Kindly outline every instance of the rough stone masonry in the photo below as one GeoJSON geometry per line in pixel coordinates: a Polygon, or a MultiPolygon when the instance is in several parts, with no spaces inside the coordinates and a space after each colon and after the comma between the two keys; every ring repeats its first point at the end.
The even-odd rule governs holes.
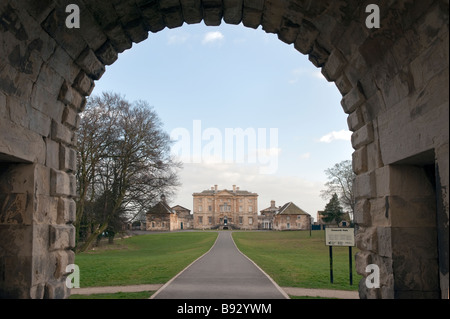
{"type": "Polygon", "coordinates": [[[378,0],[380,28],[368,28],[365,23],[368,14],[365,9],[372,1],[348,0],[87,0],[5,0],[0,2],[0,296],[18,298],[66,298],[71,292],[65,285],[65,266],[74,262],[73,248],[75,239],[76,157],[77,126],[88,96],[108,65],[114,63],[122,52],[148,37],[149,33],[199,22],[215,27],[223,22],[253,28],[261,26],[265,32],[276,33],[281,41],[293,46],[319,68],[328,81],[333,81],[341,93],[343,111],[348,114],[348,127],[352,131],[353,167],[357,175],[354,185],[357,202],[355,218],[358,230],[357,245],[361,250],[356,259],[357,271],[366,277],[366,265],[377,264],[380,269],[380,288],[368,288],[362,279],[358,290],[361,298],[439,298],[448,296],[449,138],[449,1],[378,0]],[[80,14],[80,28],[65,27],[68,4],[77,4],[80,14]]]}

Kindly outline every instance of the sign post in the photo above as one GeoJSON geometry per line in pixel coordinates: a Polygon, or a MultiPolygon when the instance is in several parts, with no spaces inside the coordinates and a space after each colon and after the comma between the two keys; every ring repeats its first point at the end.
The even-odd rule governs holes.
{"type": "Polygon", "coordinates": [[[334,246],[349,246],[349,271],[350,285],[354,284],[353,283],[352,272],[352,246],[355,246],[354,233],[354,228],[325,228],[325,242],[328,247],[329,245],[330,267],[330,282],[333,283],[333,271],[332,248],[334,246]]]}

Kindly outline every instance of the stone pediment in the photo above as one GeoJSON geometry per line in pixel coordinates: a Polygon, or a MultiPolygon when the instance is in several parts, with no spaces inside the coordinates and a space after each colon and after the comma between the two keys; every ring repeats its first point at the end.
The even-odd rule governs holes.
{"type": "Polygon", "coordinates": [[[226,190],[222,190],[217,193],[215,194],[218,196],[231,196],[235,195],[230,191],[226,190]]]}

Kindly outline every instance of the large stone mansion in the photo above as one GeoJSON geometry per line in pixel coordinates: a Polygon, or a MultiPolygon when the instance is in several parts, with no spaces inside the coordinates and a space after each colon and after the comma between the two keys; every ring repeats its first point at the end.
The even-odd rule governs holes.
{"type": "Polygon", "coordinates": [[[224,189],[219,191],[217,184],[209,190],[205,190],[199,193],[193,193],[193,200],[194,228],[199,229],[258,229],[258,213],[257,202],[258,194],[244,190],[240,190],[235,184],[231,190],[224,189]]]}
{"type": "Polygon", "coordinates": [[[171,207],[166,203],[164,195],[161,197],[161,201],[151,208],[146,215],[146,230],[155,231],[169,231],[187,229],[230,229],[253,230],[259,229],[274,230],[303,230],[310,229],[311,225],[311,216],[293,203],[289,202],[281,206],[276,206],[275,201],[271,200],[271,206],[258,212],[258,194],[241,189],[234,184],[231,190],[225,189],[219,190],[217,184],[210,189],[197,193],[193,193],[193,215],[188,209],[178,205],[171,207]]]}

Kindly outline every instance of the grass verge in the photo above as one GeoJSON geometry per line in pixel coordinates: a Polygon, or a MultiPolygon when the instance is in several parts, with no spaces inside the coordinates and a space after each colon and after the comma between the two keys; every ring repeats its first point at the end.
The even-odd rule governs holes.
{"type": "Polygon", "coordinates": [[[175,233],[164,233],[144,235],[118,240],[116,244],[100,249],[77,254],[74,261],[80,267],[80,287],[113,286],[141,284],[156,284],[165,283],[196,259],[210,249],[217,237],[217,233],[211,232],[179,232],[175,233]]]}
{"type": "Polygon", "coordinates": [[[240,250],[262,268],[280,287],[294,287],[328,289],[357,290],[359,281],[362,277],[356,273],[355,268],[354,256],[358,250],[354,247],[352,249],[353,286],[349,284],[349,247],[333,247],[333,270],[334,284],[330,283],[329,247],[325,245],[324,231],[313,231],[311,238],[308,231],[300,231],[278,232],[233,232],[233,239],[240,250]]]}

